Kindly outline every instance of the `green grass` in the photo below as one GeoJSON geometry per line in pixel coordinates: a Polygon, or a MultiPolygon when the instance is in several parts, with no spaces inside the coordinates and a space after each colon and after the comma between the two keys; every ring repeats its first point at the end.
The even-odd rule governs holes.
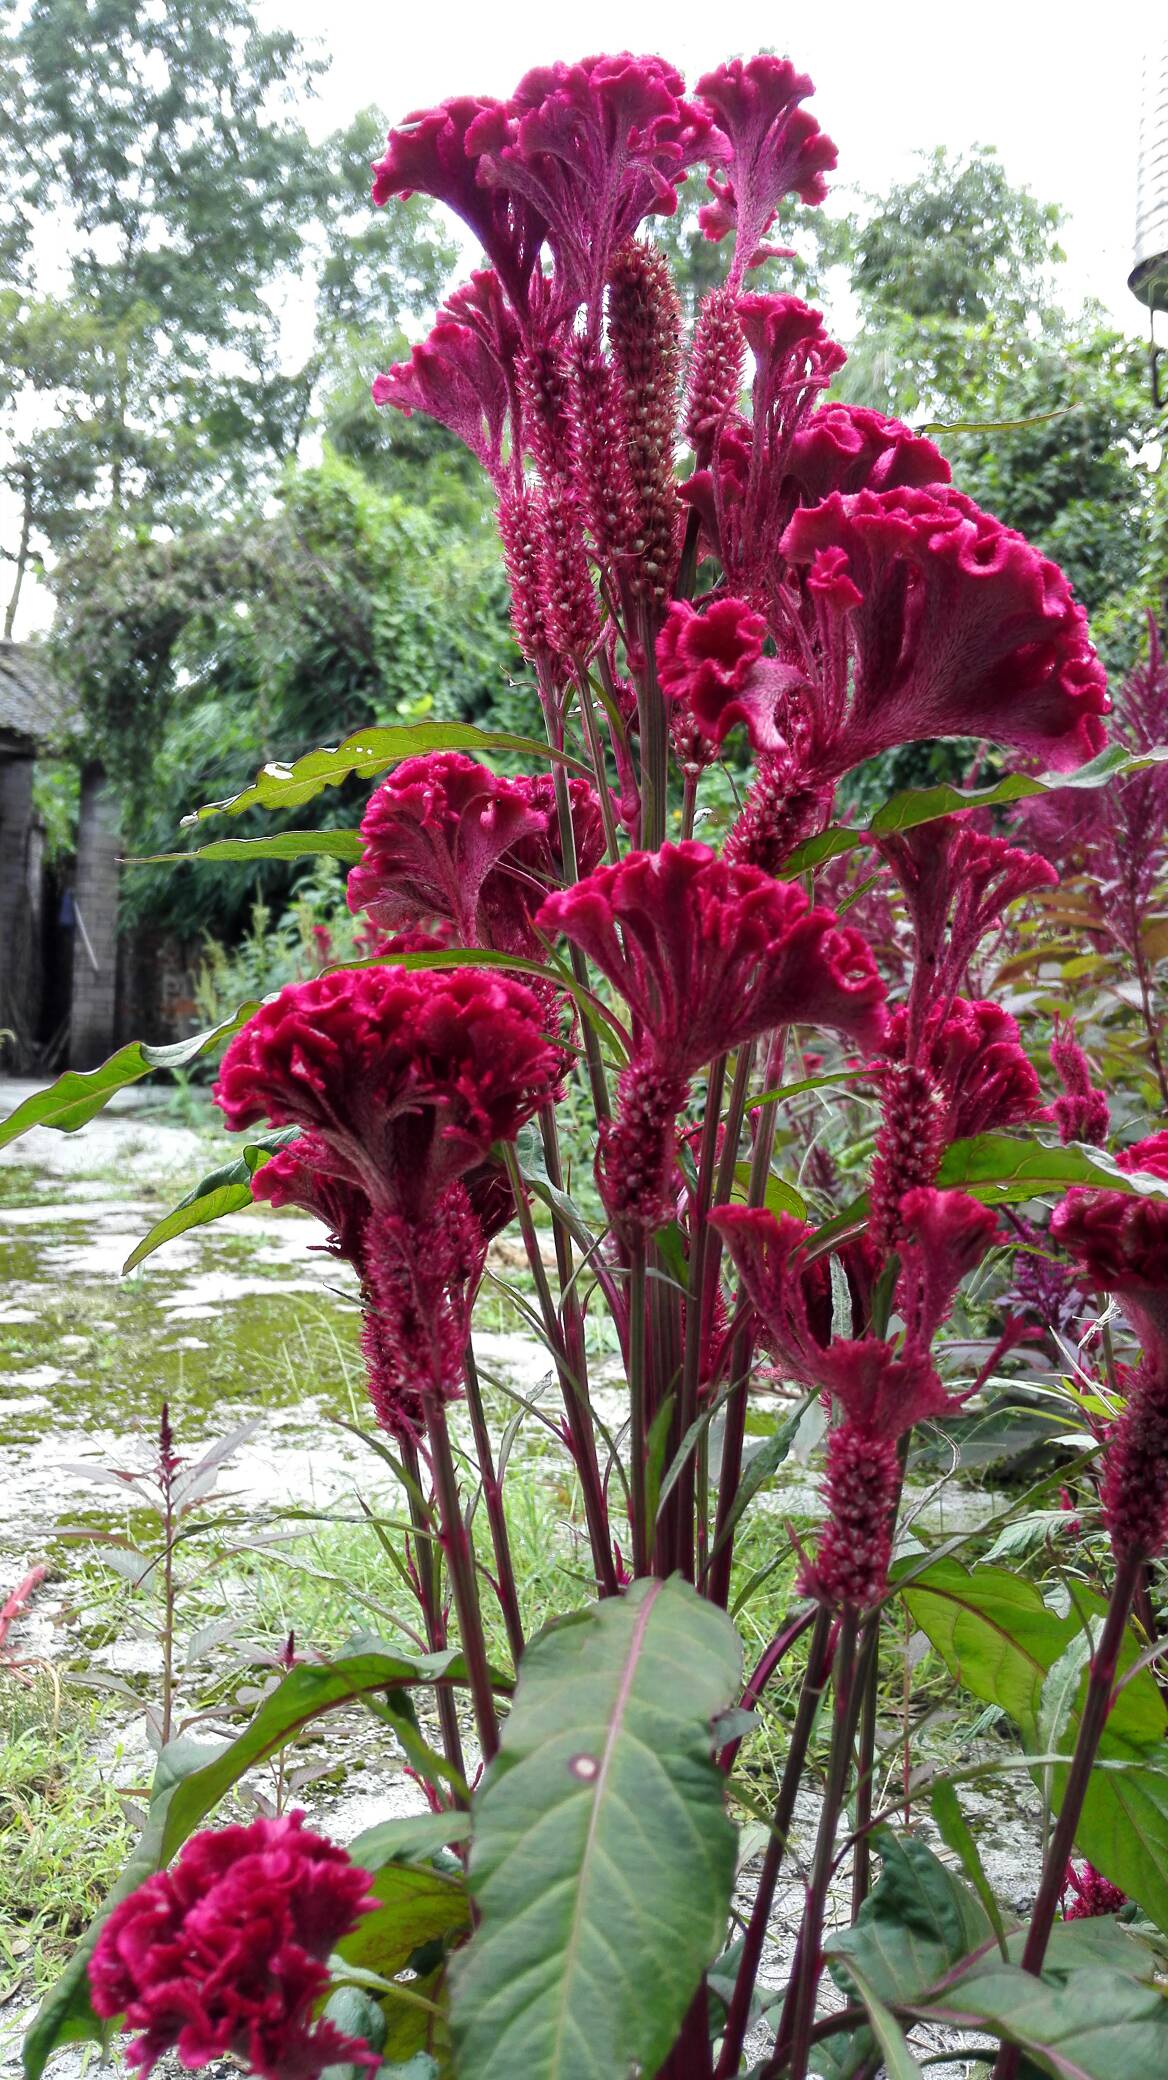
{"type": "Polygon", "coordinates": [[[136,1832],[109,1778],[95,1765],[91,1749],[107,1717],[100,1704],[60,1690],[47,1674],[29,1670],[21,1679],[11,1672],[0,1674],[0,1975],[0,2003],[27,1978],[41,1986],[61,1965],[117,1877],[136,1832]]]}

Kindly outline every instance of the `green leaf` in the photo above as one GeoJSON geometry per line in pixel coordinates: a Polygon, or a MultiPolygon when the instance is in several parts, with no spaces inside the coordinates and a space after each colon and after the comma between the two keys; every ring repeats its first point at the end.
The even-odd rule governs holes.
{"type": "Polygon", "coordinates": [[[244,1147],[241,1155],[208,1175],[150,1230],[130,1254],[122,1268],[123,1277],[160,1247],[181,1233],[252,1205],[251,1178],[271,1155],[297,1138],[299,1129],[283,1128],[258,1136],[244,1147]]]}
{"type": "Polygon", "coordinates": [[[329,786],[339,785],[350,776],[372,777],[410,757],[434,750],[461,750],[481,756],[497,750],[522,754],[541,763],[556,762],[587,778],[590,770],[580,762],[538,740],[499,731],[484,731],[464,722],[433,722],[414,725],[364,728],[347,738],[340,746],[309,751],[289,765],[273,761],[260,769],[251,785],[230,798],[204,805],[181,820],[184,829],[219,814],[237,815],[253,807],[284,809],[301,806],[329,786]]]}
{"type": "Polygon", "coordinates": [[[868,1985],[864,1975],[852,1966],[852,1975],[867,2013],[882,2056],[886,2080],[923,2080],[922,2070],[911,2051],[898,2022],[868,1985]]]}
{"type": "Polygon", "coordinates": [[[745,1511],[761,1489],[787,1457],[802,1420],[815,1395],[811,1392],[778,1425],[773,1433],[754,1450],[744,1464],[731,1508],[712,1546],[706,1565],[708,1569],[716,1555],[734,1532],[745,1511]]]}
{"type": "MultiPolygon", "coordinates": [[[[807,1202],[794,1186],[771,1171],[767,1175],[764,1204],[767,1210],[776,1214],[786,1213],[805,1221],[809,1212],[807,1202]]],[[[751,1165],[746,1161],[735,1164],[733,1199],[745,1203],[749,1198],[751,1165]]]]}
{"type": "Polygon", "coordinates": [[[371,1871],[378,1871],[384,1864],[430,1858],[441,1849],[468,1839],[471,1831],[470,1813],[453,1810],[445,1813],[423,1813],[388,1820],[365,1830],[348,1845],[348,1853],[353,1860],[371,1871]]]}
{"type": "Polygon", "coordinates": [[[417,1683],[431,1683],[443,1676],[456,1681],[462,1676],[462,1658],[452,1653],[412,1658],[387,1652],[361,1652],[325,1664],[303,1664],[289,1671],[266,1697],[243,1732],[179,1787],[166,1815],[162,1862],[167,1861],[226,1793],[246,1772],[280,1750],[305,1727],[327,1712],[369,1694],[417,1683]]]}
{"type": "Polygon", "coordinates": [[[387,1863],[376,1874],[372,1888],[378,1903],[337,1946],[338,1954],[346,1963],[391,1979],[405,1969],[417,1951],[432,1943],[461,1933],[469,1927],[469,1903],[464,1879],[419,1864],[387,1863]]]}
{"type": "Polygon", "coordinates": [[[962,790],[947,783],[897,793],[881,806],[867,828],[832,827],[806,841],[782,863],[782,876],[789,879],[882,836],[910,829],[944,816],[972,809],[995,807],[1067,788],[1096,789],[1125,774],[1168,760],[1168,746],[1135,755],[1114,744],[1074,771],[1037,776],[1013,773],[985,788],[962,790]]]}
{"type": "MultiPolygon", "coordinates": [[[[953,1677],[982,1702],[998,1705],[1014,1720],[1031,1746],[1036,1744],[1043,1685],[1049,1670],[1080,1630],[1075,1613],[1060,1618],[1046,1607],[1037,1589],[1029,1582],[1002,1569],[981,1565],[969,1571],[954,1560],[944,1558],[907,1582],[900,1593],[911,1617],[941,1655],[953,1677]]],[[[901,1561],[893,1570],[893,1582],[911,1563],[901,1561]]]]}
{"type": "Polygon", "coordinates": [[[169,1812],[183,1781],[200,1771],[212,1749],[185,1737],[167,1745],[158,1756],[145,1827],[118,1881],[76,1946],[66,1966],[45,1995],[23,2042],[24,2080],[39,2080],[52,2053],[63,2044],[80,2041],[105,2043],[111,2028],[95,2016],[89,1994],[88,1965],[101,1928],[113,1908],[166,1863],[163,1839],[169,1812]]]}
{"type": "Polygon", "coordinates": [[[360,860],[364,848],[359,832],[351,829],[326,829],[322,830],[289,830],[251,839],[225,839],[180,851],[126,858],[121,864],[131,866],[200,860],[252,862],[263,860],[290,861],[306,857],[323,856],[351,864],[360,860]]]}
{"type": "Polygon", "coordinates": [[[1146,1172],[1124,1172],[1105,1150],[1076,1143],[1054,1146],[1005,1135],[987,1134],[952,1143],[943,1156],[937,1182],[940,1187],[959,1187],[985,1203],[1001,1203],[1029,1198],[1050,1190],[1062,1191],[1071,1185],[1093,1186],[1168,1199],[1168,1180],[1146,1172]]]}
{"type": "Polygon", "coordinates": [[[959,2028],[987,2030],[1021,2047],[1042,2072],[1062,2080],[1161,2080],[1168,2069],[1168,2003],[1158,1989],[1103,1966],[1087,1965],[1065,1976],[1037,1978],[1001,1961],[979,1967],[915,2010],[922,2019],[945,2021],[959,2028]]]}
{"type": "Polygon", "coordinates": [[[711,1756],[711,1720],[737,1695],[741,1679],[741,1646],[727,1617],[677,1578],[639,1581],[629,1591],[552,1625],[529,1646],[500,1750],[477,1795],[469,1880],[482,1919],[469,1947],[452,1964],[453,2022],[460,2080],[604,2080],[633,2070],[655,2071],[677,2033],[702,1971],[722,1947],[734,1870],[735,1833],[724,1808],[724,1782],[711,1756]]]}
{"type": "Polygon", "coordinates": [[[932,1788],[931,1802],[934,1819],[944,1844],[959,1857],[963,1868],[979,1899],[1001,1949],[1005,1941],[1005,1932],[999,1907],[988,1878],[974,1837],[963,1812],[956,1790],[946,1779],[939,1779],[932,1788]]]}
{"type": "Polygon", "coordinates": [[[992,1925],[976,1895],[918,1839],[879,1829],[872,1839],[882,1861],[882,1874],[865,1901],[853,1926],[830,1936],[824,1946],[833,1977],[846,1991],[860,1984],[852,1975],[853,1964],[878,1999],[896,2006],[923,1997],[953,1966],[994,1939],[992,1925]]]}
{"type": "Polygon", "coordinates": [[[76,1131],[103,1109],[113,1094],[157,1070],[179,1070],[208,1052],[245,1025],[260,1006],[252,1000],[215,1027],[179,1042],[158,1046],[136,1042],[128,1044],[92,1072],[67,1071],[46,1089],[37,1091],[0,1122],[0,1148],[39,1125],[67,1132],[76,1131]]]}

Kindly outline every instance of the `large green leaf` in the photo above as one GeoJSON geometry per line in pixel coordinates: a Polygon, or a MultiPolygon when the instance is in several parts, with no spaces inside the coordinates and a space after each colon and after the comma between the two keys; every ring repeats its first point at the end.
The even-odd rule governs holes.
{"type": "Polygon", "coordinates": [[[652,2075],[675,2037],[702,1972],[722,1946],[734,1867],[735,1834],[724,1807],[724,1782],[711,1757],[711,1719],[738,1695],[741,1647],[726,1616],[675,1578],[648,1581],[552,1626],[528,1648],[500,1751],[477,1796],[469,1881],[482,1921],[469,1947],[451,1966],[459,2080],[608,2080],[636,2069],[652,2075]]]}
{"type": "MultiPolygon", "coordinates": [[[[1034,1584],[1003,1569],[980,1565],[969,1571],[953,1559],[940,1559],[908,1580],[900,1593],[912,1619],[942,1656],[952,1676],[980,1701],[1001,1706],[1032,1744],[1036,1740],[1043,1686],[1047,1673],[1080,1630],[1074,1612],[1062,1618],[1047,1608],[1034,1584]]],[[[901,1562],[892,1577],[909,1572],[910,1563],[901,1562]]]]}
{"type": "Polygon", "coordinates": [[[975,1892],[951,1871],[917,1838],[881,1829],[873,1840],[883,1864],[880,1878],[864,1902],[854,1926],[828,1937],[824,1949],[834,1978],[848,1991],[860,1983],[851,1973],[853,1964],[875,1997],[893,2005],[920,1998],[963,1959],[994,1940],[993,1926],[975,1892]]]}
{"type": "Polygon", "coordinates": [[[1033,1976],[1015,1966],[998,1961],[984,1964],[916,2009],[921,2018],[1000,2036],[1022,2047],[1039,2070],[1059,2080],[1162,2080],[1168,2069],[1168,2002],[1157,1988],[1104,1965],[1085,1965],[1068,1974],[1033,1976]]]}
{"type": "Polygon", "coordinates": [[[253,1204],[251,1180],[257,1170],[279,1149],[297,1138],[297,1128],[283,1128],[257,1136],[244,1147],[241,1155],[206,1176],[136,1245],[123,1266],[123,1276],[163,1245],[189,1229],[213,1222],[224,1215],[245,1209],[253,1204]]]}
{"type": "Polygon", "coordinates": [[[944,1187],[957,1187],[988,1203],[1005,1203],[1076,1185],[1099,1187],[1153,1197],[1168,1198],[1168,1180],[1147,1172],[1125,1173],[1105,1150],[1081,1144],[1051,1145],[1000,1134],[985,1134],[951,1144],[943,1156],[937,1182],[944,1187]]]}
{"type": "Polygon", "coordinates": [[[179,1786],[166,1814],[162,1861],[166,1863],[226,1793],[247,1771],[276,1753],[315,1719],[354,1700],[419,1683],[431,1683],[442,1677],[459,1681],[464,1674],[461,1656],[451,1652],[438,1655],[411,1657],[386,1651],[362,1651],[322,1664],[303,1664],[289,1671],[266,1697],[243,1732],[179,1786]]]}
{"type": "Polygon", "coordinates": [[[362,857],[363,845],[359,832],[351,829],[326,829],[322,830],[288,830],[253,839],[222,839],[184,850],[125,859],[124,864],[130,866],[200,860],[212,862],[254,862],[260,860],[290,861],[305,857],[320,856],[337,859],[345,863],[355,863],[362,857]]]}
{"type": "Polygon", "coordinates": [[[206,1745],[183,1737],[164,1748],[158,1756],[146,1821],[142,1833],[116,1885],[77,1944],[65,1968],[46,1993],[23,2041],[23,2061],[26,2080],[39,2080],[51,2053],[64,2044],[81,2041],[104,2043],[111,2027],[95,2016],[89,1996],[88,1965],[102,1926],[113,1908],[166,1863],[163,1838],[172,1801],[185,1780],[201,1769],[212,1750],[206,1745]]]}
{"type": "Polygon", "coordinates": [[[1113,745],[1074,771],[1037,776],[1013,773],[987,787],[963,790],[945,782],[928,788],[901,791],[883,804],[866,828],[834,826],[806,841],[783,862],[782,874],[789,878],[870,842],[872,838],[908,830],[938,818],[968,810],[1003,806],[1031,797],[1068,788],[1094,790],[1120,776],[1168,760],[1168,746],[1137,755],[1113,745]]]}
{"type": "Polygon", "coordinates": [[[348,737],[340,746],[309,751],[289,765],[273,761],[260,769],[251,785],[230,798],[203,806],[182,819],[184,829],[218,814],[236,815],[253,807],[284,809],[301,806],[327,787],[340,784],[351,775],[371,777],[411,757],[435,750],[460,750],[479,755],[497,751],[519,753],[542,763],[553,761],[587,777],[588,767],[534,739],[499,731],[483,731],[467,723],[431,722],[414,725],[365,728],[348,737]]]}
{"type": "Polygon", "coordinates": [[[77,1131],[101,1110],[115,1093],[157,1070],[180,1070],[217,1046],[245,1025],[259,1007],[253,1000],[216,1026],[179,1042],[156,1046],[137,1042],[126,1045],[93,1071],[67,1071],[46,1089],[34,1093],[0,1123],[0,1148],[39,1125],[67,1132],[77,1131]]]}
{"type": "Polygon", "coordinates": [[[469,1904],[464,1878],[419,1864],[389,1863],[377,1873],[371,1888],[378,1902],[375,1910],[363,1916],[356,1926],[338,1945],[338,1954],[349,1964],[391,1979],[406,1968],[416,1953],[438,1940],[449,1941],[469,1927],[469,1904]]]}

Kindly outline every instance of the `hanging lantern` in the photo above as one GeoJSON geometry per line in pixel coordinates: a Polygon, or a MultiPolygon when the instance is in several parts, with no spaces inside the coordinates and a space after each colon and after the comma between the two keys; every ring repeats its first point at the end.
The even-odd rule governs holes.
{"type": "Polygon", "coordinates": [[[1156,342],[1155,313],[1168,311],[1168,36],[1149,49],[1144,60],[1138,138],[1138,173],[1134,265],[1127,282],[1132,292],[1148,309],[1151,329],[1151,364],[1153,397],[1158,408],[1164,404],[1159,377],[1160,363],[1166,349],[1156,342]]]}

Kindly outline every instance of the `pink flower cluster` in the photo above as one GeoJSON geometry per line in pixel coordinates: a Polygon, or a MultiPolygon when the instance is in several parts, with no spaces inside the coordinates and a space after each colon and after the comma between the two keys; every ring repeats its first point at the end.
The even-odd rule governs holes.
{"type": "Polygon", "coordinates": [[[123,2028],[140,2032],[126,2055],[144,2077],[169,2050],[191,2069],[231,2055],[265,2080],[315,2080],[328,2064],[346,2062],[376,2069],[377,2054],[312,2014],[330,1981],[325,1962],[340,1941],[374,1905],[368,1873],[351,1863],[344,1851],[302,1827],[302,1812],[195,1835],[172,1868],[150,1878],[114,1908],[102,1928],[88,1969],[94,2010],[103,2019],[123,2018],[123,2028]]]}
{"type": "Polygon", "coordinates": [[[230,1127],[242,1128],[261,1120],[302,1128],[299,1139],[256,1172],[253,1190],[272,1203],[305,1205],[329,1227],[332,1248],[357,1268],[366,1301],[365,1349],[374,1404],[382,1423],[397,1436],[414,1439],[422,1428],[426,1399],[443,1402],[460,1391],[463,1355],[489,1234],[511,1213],[510,1193],[488,1160],[493,1143],[510,1140],[541,1105],[556,1096],[565,1063],[561,1050],[547,1035],[540,1001],[515,979],[474,970],[412,971],[378,967],[356,971],[338,970],[286,989],[263,1006],[227,1048],[214,1096],[230,1127]]]}

